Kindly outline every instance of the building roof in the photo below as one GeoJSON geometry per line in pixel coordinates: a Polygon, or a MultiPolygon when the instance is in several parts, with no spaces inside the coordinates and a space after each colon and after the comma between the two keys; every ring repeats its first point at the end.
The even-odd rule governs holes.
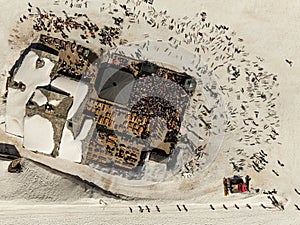
{"type": "Polygon", "coordinates": [[[0,143],[0,154],[2,157],[13,158],[11,159],[20,158],[20,156],[19,152],[15,146],[10,144],[2,143],[0,143]]]}

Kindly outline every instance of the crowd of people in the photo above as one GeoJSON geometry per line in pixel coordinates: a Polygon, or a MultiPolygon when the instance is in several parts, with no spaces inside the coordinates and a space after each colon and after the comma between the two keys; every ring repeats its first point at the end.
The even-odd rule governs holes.
{"type": "MultiPolygon", "coordinates": [[[[134,84],[128,109],[131,111],[126,113],[126,109],[119,109],[119,107],[114,107],[114,110],[110,111],[110,119],[113,120],[114,126],[107,126],[103,123],[99,124],[98,131],[99,132],[108,136],[111,133],[107,130],[113,130],[118,134],[118,138],[122,138],[118,142],[123,143],[127,146],[139,146],[140,151],[145,148],[150,149],[157,146],[151,146],[152,138],[170,143],[169,148],[171,149],[162,149],[169,154],[175,146],[177,142],[182,118],[184,111],[184,107],[186,107],[189,99],[187,94],[183,92],[177,95],[176,90],[177,86],[173,81],[164,86],[161,86],[161,78],[156,80],[154,76],[152,79],[153,83],[145,82],[138,82],[134,84]],[[149,88],[149,84],[156,95],[152,96],[141,97],[145,89],[149,88]],[[115,122],[116,118],[122,118],[126,119],[119,124],[115,122]],[[174,90],[168,90],[170,93],[165,92],[167,87],[174,90]],[[160,117],[159,121],[150,119],[160,117]],[[151,140],[148,139],[151,131],[151,140]],[[148,129],[152,127],[152,131],[148,129]]],[[[89,104],[90,108],[88,111],[96,113],[103,108],[103,104],[98,107],[99,100],[93,104],[89,104]]],[[[140,160],[143,160],[142,155],[140,160]]]]}
{"type": "Polygon", "coordinates": [[[172,143],[173,148],[177,142],[182,118],[189,101],[189,92],[182,87],[186,79],[191,78],[187,75],[181,74],[159,67],[154,64],[148,66],[151,68],[155,68],[155,73],[143,72],[142,66],[147,62],[142,62],[117,54],[113,54],[110,58],[109,62],[130,73],[135,77],[136,81],[130,94],[130,99],[128,107],[130,109],[130,113],[140,118],[138,125],[131,125],[133,134],[144,139],[150,136],[155,139],[160,140],[164,130],[167,130],[165,137],[164,136],[162,141],[172,143]],[[149,119],[159,117],[162,119],[163,123],[159,123],[159,121],[149,119]],[[159,129],[153,129],[155,132],[149,130],[149,126],[159,129]],[[146,121],[144,124],[140,121],[146,121]]]}
{"type": "Polygon", "coordinates": [[[154,1],[155,0],[144,0],[144,2],[149,4],[152,5],[154,1]]]}
{"type": "MultiPolygon", "coordinates": [[[[150,134],[147,129],[149,125],[150,118],[159,117],[163,120],[168,131],[164,141],[176,144],[184,112],[188,104],[189,98],[189,92],[182,87],[186,79],[191,78],[187,75],[179,74],[173,71],[158,67],[154,64],[150,66],[156,67],[155,74],[144,73],[142,68],[144,63],[118,54],[113,54],[109,63],[116,65],[134,75],[136,81],[131,92],[129,106],[131,113],[138,115],[141,119],[146,117],[148,122],[140,125],[143,125],[143,131],[140,136],[143,138],[147,138],[150,134]]],[[[160,127],[162,131],[165,128],[159,124],[152,124],[154,127],[160,127]]],[[[155,137],[159,138],[159,133],[155,134],[151,134],[155,137]]]]}
{"type": "Polygon", "coordinates": [[[82,0],[76,0],[76,2],[72,0],[69,1],[67,0],[64,2],[64,4],[69,6],[71,8],[75,7],[76,8],[82,8],[84,6],[86,9],[88,6],[88,1],[82,0]]]}
{"type": "MultiPolygon", "coordinates": [[[[102,45],[106,45],[111,47],[116,46],[114,40],[119,39],[120,31],[120,27],[123,22],[122,18],[112,18],[115,22],[116,26],[112,27],[104,25],[103,27],[99,27],[96,23],[92,23],[86,14],[74,13],[74,16],[68,16],[64,10],[63,13],[65,14],[65,18],[56,15],[53,13],[42,12],[37,6],[37,13],[35,14],[31,13],[31,15],[34,15],[34,22],[33,29],[38,32],[41,31],[60,33],[63,38],[65,39],[69,37],[68,33],[69,33],[73,30],[81,31],[80,37],[88,43],[89,43],[89,38],[95,39],[97,38],[102,45]],[[84,21],[81,20],[85,17],[84,21]]],[[[29,12],[32,12],[31,7],[29,12]]]]}
{"type": "Polygon", "coordinates": [[[41,43],[46,45],[59,51],[59,66],[57,72],[57,73],[77,79],[81,79],[82,75],[86,70],[89,65],[88,57],[89,53],[90,50],[80,45],[77,45],[75,41],[73,42],[63,40],[56,38],[50,37],[45,35],[41,35],[40,37],[40,41],[41,43]]]}
{"type": "MultiPolygon", "coordinates": [[[[169,42],[177,46],[187,43],[196,43],[195,53],[212,60],[207,62],[210,70],[228,77],[228,82],[224,81],[220,87],[225,99],[229,101],[224,114],[228,115],[228,120],[226,132],[233,138],[240,142],[239,149],[228,149],[228,153],[236,150],[235,154],[239,159],[228,160],[233,166],[234,172],[241,172],[246,165],[258,173],[265,169],[268,162],[266,158],[267,154],[262,151],[252,154],[254,145],[276,143],[276,138],[279,134],[274,130],[279,126],[279,122],[275,104],[278,96],[276,92],[277,76],[268,73],[258,64],[264,59],[251,60],[243,49],[241,38],[235,43],[236,38],[234,32],[228,31],[228,27],[215,25],[206,22],[206,13],[202,13],[194,18],[183,18],[176,21],[172,17],[164,18],[164,14],[152,17],[146,13],[139,13],[135,12],[137,20],[142,17],[150,22],[149,31],[165,24],[175,38],[170,37],[169,42]],[[226,66],[228,72],[218,71],[226,66]],[[206,53],[210,53],[210,57],[206,57],[206,53]]],[[[176,140],[181,121],[180,116],[184,111],[186,105],[181,103],[188,101],[188,96],[183,96],[178,92],[178,88],[166,83],[166,90],[173,90],[169,93],[160,87],[155,81],[160,84],[161,80],[153,78],[152,82],[144,84],[140,82],[135,86],[133,91],[132,112],[146,117],[161,117],[166,123],[169,130],[170,141],[176,140]],[[147,97],[140,99],[143,92],[147,93],[149,89],[163,98],[147,97]]],[[[81,38],[88,42],[89,38],[95,39],[99,38],[100,43],[111,47],[115,46],[114,39],[118,39],[120,35],[120,26],[123,22],[123,18],[113,17],[116,27],[105,26],[101,28],[95,24],[90,22],[86,15],[74,14],[75,18],[71,17],[62,18],[50,13],[38,13],[33,28],[37,31],[56,32],[61,34],[63,38],[67,38],[71,30],[82,31],[81,38]],[[86,17],[87,21],[80,22],[76,19],[86,17]]],[[[171,79],[175,78],[174,83],[180,83],[176,78],[165,71],[157,74],[161,78],[171,79]]],[[[66,61],[60,61],[68,73],[75,72],[67,66],[66,61]]],[[[66,44],[57,44],[60,50],[65,50],[66,44]]],[[[189,171],[195,171],[198,165],[193,166],[189,171]]],[[[195,68],[201,67],[195,61],[195,68]]],[[[77,62],[77,67],[81,67],[81,62],[77,62]]],[[[271,171],[278,177],[276,170],[271,171]]],[[[151,0],[144,0],[145,3],[151,0]]]]}
{"type": "Polygon", "coordinates": [[[115,167],[116,166],[122,167],[129,170],[135,168],[138,164],[140,159],[141,151],[135,148],[136,147],[126,146],[123,144],[119,144],[118,137],[114,134],[108,134],[108,133],[95,130],[94,137],[90,142],[86,158],[86,162],[96,164],[109,164],[114,163],[115,167]]]}
{"type": "MultiPolygon", "coordinates": [[[[115,9],[123,8],[126,11],[126,15],[138,22],[143,19],[150,30],[150,34],[152,29],[159,29],[159,26],[163,26],[170,31],[169,43],[176,48],[181,45],[185,47],[193,43],[196,45],[195,54],[199,54],[207,59],[208,69],[216,74],[219,72],[227,76],[220,87],[224,97],[229,101],[224,114],[228,115],[229,121],[226,126],[226,132],[230,133],[246,148],[265,143],[275,143],[278,133],[272,131],[279,126],[279,121],[275,106],[278,95],[275,89],[277,82],[276,75],[268,73],[260,66],[261,58],[253,60],[247,57],[248,53],[244,51],[243,39],[235,37],[236,34],[223,25],[214,25],[206,21],[206,12],[198,13],[192,18],[184,17],[177,20],[167,15],[167,12],[159,12],[150,6],[148,12],[142,12],[139,7],[127,7],[126,5],[110,4],[111,8],[106,8],[113,14],[115,9]],[[220,72],[226,67],[227,73],[220,72]],[[260,92],[260,96],[255,95],[260,92]],[[258,103],[262,105],[258,108],[258,103]],[[210,54],[209,58],[206,54],[210,54]]],[[[105,45],[114,46],[113,38],[119,38],[119,32],[120,26],[123,22],[123,18],[116,16],[114,19],[116,27],[110,28],[111,27],[103,28],[105,32],[100,32],[102,29],[95,31],[98,28],[92,25],[88,29],[87,24],[77,22],[75,18],[57,20],[55,15],[51,15],[51,19],[58,22],[53,23],[47,18],[40,16],[46,14],[40,13],[36,22],[36,29],[41,30],[48,30],[48,24],[54,31],[63,33],[68,29],[78,29],[83,31],[83,38],[93,37],[100,34],[100,42],[105,45]]],[[[165,96],[162,98],[168,100],[177,96],[176,92],[169,95],[168,93],[162,95],[151,81],[149,85],[139,85],[139,90],[136,100],[139,99],[141,93],[152,88],[156,91],[158,96],[165,96]]],[[[250,155],[244,155],[246,151],[239,153],[243,160],[249,161],[250,155]]],[[[174,103],[179,101],[175,100],[171,102],[175,109],[185,109],[181,106],[177,107],[174,103]]],[[[196,69],[201,69],[201,64],[195,60],[194,65],[196,69]]],[[[242,165],[247,163],[241,160],[242,165]]],[[[260,167],[255,166],[259,170],[260,167]]]]}
{"type": "Polygon", "coordinates": [[[177,84],[179,89],[183,89],[188,95],[192,96],[194,92],[194,87],[191,89],[187,89],[185,85],[186,80],[192,80],[192,78],[188,75],[186,73],[182,74],[184,73],[179,74],[175,72],[172,72],[162,68],[160,68],[157,73],[158,76],[162,78],[164,78],[176,83],[177,84]]]}
{"type": "Polygon", "coordinates": [[[179,88],[177,83],[173,82],[162,82],[162,79],[156,75],[146,77],[146,80],[139,78],[142,80],[136,82],[131,93],[130,102],[130,107],[131,113],[135,113],[141,117],[147,117],[148,119],[153,118],[160,117],[163,123],[159,123],[159,121],[153,120],[151,125],[157,133],[151,135],[158,140],[162,138],[164,142],[171,143],[170,149],[165,149],[166,152],[170,152],[175,146],[178,140],[179,136],[179,132],[184,112],[188,104],[189,96],[183,91],[179,88]],[[167,130],[165,137],[160,137],[165,129],[167,130]],[[149,94],[149,89],[151,91],[149,94]]]}
{"type": "MultiPolygon", "coordinates": [[[[140,139],[135,137],[134,133],[129,132],[130,130],[129,123],[133,122],[132,129],[136,125],[140,125],[141,121],[137,122],[137,118],[135,115],[131,114],[123,107],[114,106],[102,99],[92,99],[91,97],[88,101],[83,112],[83,115],[91,118],[97,121],[96,129],[88,147],[87,163],[93,163],[97,167],[101,165],[105,171],[104,165],[109,165],[112,163],[120,168],[130,170],[136,168],[139,163],[144,160],[145,156],[142,151],[145,146],[145,142],[140,139]],[[118,121],[118,118],[124,118],[124,120],[118,121]]],[[[121,174],[126,173],[121,170],[117,171],[121,174]]]]}
{"type": "Polygon", "coordinates": [[[131,113],[135,113],[141,117],[146,117],[150,118],[157,117],[161,117],[164,121],[167,127],[168,131],[164,141],[167,142],[171,142],[176,143],[177,141],[177,135],[178,135],[181,123],[179,114],[175,108],[167,101],[158,97],[152,97],[151,95],[151,97],[139,99],[137,103],[133,105],[131,109],[131,113]]]}
{"type": "Polygon", "coordinates": [[[131,107],[140,99],[142,95],[149,95],[153,96],[158,97],[169,103],[173,108],[179,112],[180,116],[182,116],[187,106],[189,100],[189,96],[187,94],[177,83],[166,80],[168,79],[163,79],[155,75],[153,76],[148,76],[142,79],[138,79],[133,88],[130,99],[131,99],[131,107]]]}

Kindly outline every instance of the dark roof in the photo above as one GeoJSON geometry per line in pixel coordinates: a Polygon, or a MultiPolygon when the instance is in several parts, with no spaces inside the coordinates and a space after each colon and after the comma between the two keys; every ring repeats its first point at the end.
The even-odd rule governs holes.
{"type": "Polygon", "coordinates": [[[153,150],[151,151],[149,160],[157,162],[160,162],[166,159],[169,155],[167,154],[166,153],[164,150],[156,148],[153,148],[155,149],[151,149],[153,150]]]}
{"type": "Polygon", "coordinates": [[[154,73],[155,75],[157,72],[159,67],[157,65],[147,61],[145,61],[142,63],[141,72],[141,73],[150,74],[154,73]]]}
{"type": "Polygon", "coordinates": [[[92,63],[98,59],[99,58],[98,55],[90,50],[88,55],[88,59],[90,63],[92,63]]]}
{"type": "Polygon", "coordinates": [[[56,50],[50,47],[45,45],[46,44],[38,43],[33,43],[30,45],[30,49],[31,48],[43,51],[44,52],[45,52],[58,56],[59,54],[60,53],[56,50]]]}
{"type": "Polygon", "coordinates": [[[15,146],[10,144],[2,143],[0,143],[0,154],[2,157],[13,158],[13,159],[16,158],[20,158],[20,156],[19,152],[15,146]]]}
{"type": "Polygon", "coordinates": [[[95,84],[95,89],[97,90],[99,98],[118,103],[122,105],[128,105],[130,96],[135,80],[134,75],[128,72],[123,71],[117,68],[112,67],[108,67],[103,70],[99,70],[101,71],[101,75],[98,75],[95,84]]]}
{"type": "Polygon", "coordinates": [[[37,89],[44,89],[52,92],[56,92],[55,93],[67,96],[70,96],[70,94],[64,91],[49,84],[50,85],[42,86],[38,86],[37,89]]]}

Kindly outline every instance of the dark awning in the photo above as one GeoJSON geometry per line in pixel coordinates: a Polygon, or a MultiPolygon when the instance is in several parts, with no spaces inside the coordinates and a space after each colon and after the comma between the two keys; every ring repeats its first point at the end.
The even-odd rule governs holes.
{"type": "Polygon", "coordinates": [[[4,143],[0,143],[0,156],[9,158],[13,159],[18,158],[20,158],[20,155],[17,149],[14,145],[4,143]]]}
{"type": "Polygon", "coordinates": [[[134,77],[131,73],[123,71],[117,68],[112,67],[108,67],[102,72],[101,76],[100,73],[97,78],[102,77],[96,81],[95,86],[97,90],[99,98],[118,103],[124,105],[128,105],[129,100],[133,85],[135,81],[134,77]]]}

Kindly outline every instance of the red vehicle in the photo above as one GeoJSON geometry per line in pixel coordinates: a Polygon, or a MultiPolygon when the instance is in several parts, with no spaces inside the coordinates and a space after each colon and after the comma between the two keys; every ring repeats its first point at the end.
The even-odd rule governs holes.
{"type": "Polygon", "coordinates": [[[225,178],[225,176],[223,180],[224,188],[224,194],[225,196],[229,195],[229,191],[231,193],[241,193],[248,192],[249,190],[249,183],[251,179],[248,175],[245,177],[245,181],[239,176],[234,175],[234,176],[230,178],[225,178]]]}

